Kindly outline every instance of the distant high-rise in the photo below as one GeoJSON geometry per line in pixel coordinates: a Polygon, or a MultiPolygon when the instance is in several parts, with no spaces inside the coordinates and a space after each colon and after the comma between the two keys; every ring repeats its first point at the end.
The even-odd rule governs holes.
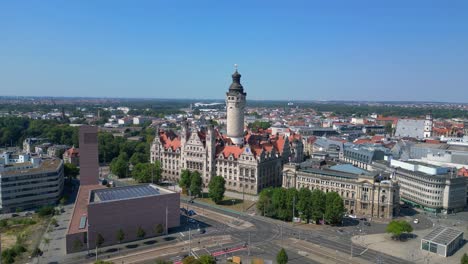
{"type": "Polygon", "coordinates": [[[229,88],[228,92],[226,94],[227,125],[227,135],[235,145],[243,145],[244,141],[244,112],[246,101],[246,95],[240,82],[241,74],[238,73],[237,66],[235,72],[232,76],[233,81],[229,88]]]}
{"type": "Polygon", "coordinates": [[[99,173],[98,152],[98,130],[96,126],[81,126],[79,131],[80,163],[80,185],[94,185],[98,184],[99,173]]]}

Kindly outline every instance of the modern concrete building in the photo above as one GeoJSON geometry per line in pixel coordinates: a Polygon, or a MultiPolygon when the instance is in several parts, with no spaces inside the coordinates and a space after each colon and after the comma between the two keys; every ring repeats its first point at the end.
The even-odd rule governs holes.
{"type": "Polygon", "coordinates": [[[45,205],[52,205],[58,202],[63,192],[64,180],[63,164],[62,160],[54,158],[41,159],[37,157],[31,158],[25,154],[16,155],[12,154],[0,156],[0,209],[2,213],[41,207],[45,205]]]}
{"type": "Polygon", "coordinates": [[[319,163],[315,166],[308,161],[301,164],[288,164],[284,166],[283,173],[283,188],[297,188],[295,189],[307,188],[311,190],[319,189],[325,192],[336,192],[343,198],[345,207],[348,214],[376,218],[389,219],[399,214],[399,187],[397,183],[387,180],[379,173],[354,173],[346,172],[336,167],[335,168],[319,163]]]}
{"type": "Polygon", "coordinates": [[[145,237],[151,237],[167,233],[169,229],[180,225],[180,215],[179,211],[180,201],[180,194],[151,184],[140,185],[111,188],[100,187],[96,188],[83,187],[90,196],[79,196],[80,200],[75,206],[75,210],[71,221],[66,239],[68,253],[89,249],[94,249],[96,246],[96,240],[99,235],[104,239],[102,246],[112,245],[118,243],[131,241],[139,239],[136,232],[141,228],[145,233],[145,237]],[[117,231],[122,230],[126,238],[122,241],[117,241],[117,231]],[[163,231],[157,234],[159,228],[163,231]]]}
{"type": "Polygon", "coordinates": [[[460,168],[460,167],[468,165],[468,146],[443,143],[432,144],[428,143],[420,143],[416,144],[411,144],[404,154],[410,159],[419,159],[426,162],[430,162],[441,165],[446,164],[460,168]]]}
{"type": "Polygon", "coordinates": [[[125,236],[124,242],[138,239],[137,230],[142,229],[145,233],[145,237],[150,237],[166,233],[168,229],[180,225],[180,197],[178,193],[150,184],[139,185],[111,188],[107,188],[99,184],[97,136],[97,127],[83,126],[80,129],[80,180],[81,184],[77,196],[72,216],[66,236],[66,244],[67,254],[88,249],[93,249],[97,246],[96,241],[98,237],[103,239],[102,246],[120,243],[117,239],[117,231],[122,230],[125,236]],[[162,233],[158,233],[158,229],[162,229],[162,233]]]}
{"type": "Polygon", "coordinates": [[[441,213],[448,213],[457,212],[463,210],[467,203],[467,184],[466,177],[458,176],[456,170],[452,168],[434,166],[419,162],[395,160],[393,159],[386,165],[392,167],[388,170],[392,172],[392,180],[398,182],[401,187],[401,200],[415,206],[420,207],[427,211],[441,213]]]}
{"type": "Polygon", "coordinates": [[[440,226],[436,228],[423,238],[421,240],[421,250],[422,250],[434,253],[444,257],[447,257],[451,255],[464,245],[464,241],[463,236],[463,232],[452,228],[440,226]]]}

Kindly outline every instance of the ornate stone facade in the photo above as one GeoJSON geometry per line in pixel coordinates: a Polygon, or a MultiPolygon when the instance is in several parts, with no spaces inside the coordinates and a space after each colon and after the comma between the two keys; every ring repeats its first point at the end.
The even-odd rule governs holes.
{"type": "Polygon", "coordinates": [[[376,218],[390,219],[399,214],[399,187],[397,183],[386,180],[378,180],[379,176],[361,175],[332,170],[325,167],[318,167],[314,168],[310,167],[304,168],[297,164],[288,164],[284,166],[283,175],[283,187],[288,188],[307,188],[311,190],[318,189],[327,192],[333,191],[338,193],[344,200],[344,204],[348,214],[376,218]]]}
{"type": "Polygon", "coordinates": [[[212,176],[223,176],[226,181],[226,189],[245,193],[256,194],[264,188],[272,186],[281,186],[283,164],[291,161],[300,163],[303,159],[303,144],[300,136],[296,134],[287,135],[256,134],[249,132],[244,133],[243,126],[244,114],[245,94],[240,83],[240,74],[236,71],[233,75],[233,82],[227,94],[227,136],[222,134],[212,126],[190,127],[185,121],[182,126],[179,136],[172,131],[163,131],[158,129],[158,133],[151,146],[151,162],[160,161],[163,170],[162,175],[165,180],[178,181],[182,170],[198,171],[202,176],[204,186],[207,186],[212,176]]]}

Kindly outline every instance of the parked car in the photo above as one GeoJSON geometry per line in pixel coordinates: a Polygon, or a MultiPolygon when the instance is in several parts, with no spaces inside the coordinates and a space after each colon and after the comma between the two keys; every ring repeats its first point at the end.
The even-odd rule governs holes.
{"type": "Polygon", "coordinates": [[[196,215],[196,212],[193,210],[189,210],[187,214],[190,216],[195,215],[196,215]]]}
{"type": "Polygon", "coordinates": [[[360,218],[359,220],[363,221],[367,221],[367,219],[365,218],[360,218]]]}
{"type": "Polygon", "coordinates": [[[196,223],[197,221],[195,219],[189,218],[188,221],[190,223],[196,223]]]}
{"type": "Polygon", "coordinates": [[[413,223],[414,222],[416,224],[420,223],[419,222],[419,219],[414,219],[413,223]]]}
{"type": "Polygon", "coordinates": [[[200,234],[202,234],[206,233],[206,230],[203,228],[199,228],[198,230],[200,234]]]}
{"type": "Polygon", "coordinates": [[[369,226],[370,226],[372,225],[368,222],[364,222],[364,225],[369,226]]]}

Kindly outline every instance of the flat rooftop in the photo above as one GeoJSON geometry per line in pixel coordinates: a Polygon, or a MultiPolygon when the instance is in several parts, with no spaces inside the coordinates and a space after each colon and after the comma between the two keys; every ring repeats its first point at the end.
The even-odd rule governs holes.
{"type": "Polygon", "coordinates": [[[85,220],[84,227],[81,223],[83,219],[87,219],[87,209],[90,193],[93,190],[107,188],[101,185],[95,184],[97,185],[84,185],[80,186],[76,199],[71,220],[68,229],[68,234],[71,234],[83,232],[87,232],[87,225],[85,220]]]}
{"type": "Polygon", "coordinates": [[[159,188],[157,186],[149,184],[139,185],[110,188],[97,190],[91,190],[90,203],[94,203],[114,201],[146,197],[150,196],[154,196],[167,194],[172,192],[168,190],[159,188]]]}
{"type": "Polygon", "coordinates": [[[440,226],[436,228],[423,238],[423,240],[431,241],[432,242],[437,244],[446,245],[450,244],[451,242],[455,240],[458,236],[463,235],[463,232],[456,229],[451,228],[442,226],[440,226]]]}
{"type": "MultiPolygon", "coordinates": [[[[32,167],[23,169],[13,169],[6,171],[0,172],[1,177],[8,176],[18,176],[30,174],[34,173],[49,172],[53,172],[58,171],[62,163],[62,160],[57,158],[52,158],[48,159],[43,159],[41,162],[40,166],[36,168],[32,167]]],[[[23,163],[13,163],[5,166],[5,168],[19,168],[28,166],[32,166],[32,162],[27,162],[23,163]]]]}

